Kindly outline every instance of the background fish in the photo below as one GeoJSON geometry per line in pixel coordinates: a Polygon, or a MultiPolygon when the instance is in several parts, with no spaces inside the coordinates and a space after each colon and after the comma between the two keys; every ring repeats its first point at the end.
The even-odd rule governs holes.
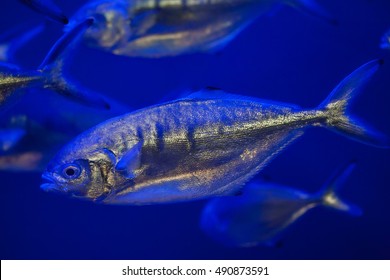
{"type": "Polygon", "coordinates": [[[26,5],[35,11],[39,13],[47,16],[48,18],[61,23],[65,24],[69,23],[67,18],[62,11],[55,3],[50,0],[18,0],[22,3],[26,5]]]}
{"type": "Polygon", "coordinates": [[[384,49],[390,50],[390,30],[388,30],[383,36],[381,42],[380,46],[383,50],[384,49]]]}
{"type": "Polygon", "coordinates": [[[14,54],[22,48],[39,34],[43,31],[45,25],[41,24],[27,30],[21,26],[14,29],[6,33],[3,33],[0,37],[0,62],[15,63],[14,54]]]}
{"type": "Polygon", "coordinates": [[[131,110],[128,106],[123,105],[113,100],[110,100],[111,108],[108,110],[103,110],[87,107],[73,102],[61,96],[57,95],[48,94],[42,91],[31,91],[25,95],[23,99],[12,108],[5,113],[1,114],[0,121],[0,170],[9,171],[26,171],[43,172],[50,160],[60,148],[76,136],[89,128],[102,122],[107,119],[120,115],[131,110]]]}
{"type": "Polygon", "coordinates": [[[361,210],[355,206],[347,203],[339,198],[337,192],[354,167],[354,164],[350,164],[333,177],[329,181],[319,193],[313,194],[309,194],[290,187],[264,182],[253,182],[244,187],[242,195],[227,197],[214,198],[206,204],[201,217],[201,227],[204,232],[214,240],[227,246],[244,247],[256,246],[261,244],[266,245],[274,245],[282,232],[310,209],[320,206],[324,206],[349,213],[356,216],[361,214],[361,210]]]}
{"type": "Polygon", "coordinates": [[[63,74],[64,60],[69,54],[69,51],[85,29],[92,24],[92,20],[86,20],[59,39],[50,51],[38,69],[31,71],[24,70],[15,65],[7,63],[0,63],[0,112],[15,104],[15,101],[24,93],[26,89],[37,88],[53,91],[75,101],[91,107],[102,108],[109,108],[109,104],[98,94],[88,91],[69,81],[63,74]]]}
{"type": "Polygon", "coordinates": [[[312,126],[323,126],[357,140],[374,145],[387,147],[387,140],[360,125],[346,113],[349,103],[378,68],[380,61],[371,61],[356,70],[341,82],[320,106],[312,110],[304,110],[292,105],[272,103],[224,93],[219,91],[215,94],[201,92],[184,99],[151,107],[109,120],[87,131],[63,148],[48,166],[43,176],[48,182],[42,185],[43,190],[62,192],[73,196],[111,204],[145,204],[200,199],[234,192],[252,177],[291,142],[302,134],[305,128],[312,126]]]}
{"type": "MultiPolygon", "coordinates": [[[[94,23],[87,31],[84,37],[88,45],[119,55],[135,57],[159,57],[202,52],[215,52],[221,49],[258,17],[271,11],[281,5],[289,5],[309,14],[315,15],[333,23],[333,19],[312,0],[231,0],[205,1],[201,0],[179,1],[162,0],[158,1],[131,0],[99,1],[94,0],[82,7],[71,19],[68,29],[90,17],[94,18],[94,23]]],[[[49,17],[54,13],[47,12],[49,17]]]]}

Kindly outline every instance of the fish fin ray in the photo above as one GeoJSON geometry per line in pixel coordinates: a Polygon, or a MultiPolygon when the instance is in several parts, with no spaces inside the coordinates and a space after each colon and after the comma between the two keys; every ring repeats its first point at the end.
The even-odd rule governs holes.
{"type": "Polygon", "coordinates": [[[389,148],[390,146],[388,138],[380,133],[370,128],[357,119],[348,115],[348,109],[355,97],[360,93],[362,89],[367,83],[383,62],[380,60],[373,60],[363,65],[353,72],[343,80],[339,84],[321,104],[320,103],[319,109],[325,111],[327,116],[326,121],[327,126],[332,130],[360,142],[381,148],[389,148]]]}

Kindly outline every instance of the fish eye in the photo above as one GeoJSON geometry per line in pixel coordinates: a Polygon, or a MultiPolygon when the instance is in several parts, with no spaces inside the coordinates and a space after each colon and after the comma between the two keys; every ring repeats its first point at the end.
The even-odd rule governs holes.
{"type": "Polygon", "coordinates": [[[69,179],[73,179],[78,178],[81,173],[81,169],[79,165],[72,163],[74,164],[68,164],[64,166],[62,173],[63,173],[63,177],[69,179]]]}

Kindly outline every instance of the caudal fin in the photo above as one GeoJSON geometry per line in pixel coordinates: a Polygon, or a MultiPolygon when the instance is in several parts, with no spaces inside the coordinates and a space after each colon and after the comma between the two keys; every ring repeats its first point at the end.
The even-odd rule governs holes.
{"type": "Polygon", "coordinates": [[[285,0],[286,4],[295,8],[298,10],[302,11],[304,13],[309,15],[320,19],[330,24],[334,25],[338,25],[338,21],[333,17],[323,8],[314,0],[285,0]]]}
{"type": "Polygon", "coordinates": [[[32,9],[33,10],[39,13],[44,15],[50,19],[61,23],[66,24],[69,22],[67,17],[64,14],[61,9],[50,0],[18,0],[21,2],[32,9]]]}
{"type": "Polygon", "coordinates": [[[348,114],[348,109],[351,104],[353,99],[360,93],[363,87],[367,83],[383,62],[382,60],[373,60],[363,65],[348,76],[332,91],[325,101],[320,104],[319,109],[324,111],[326,116],[326,123],[329,128],[334,131],[342,134],[357,141],[370,145],[382,148],[389,148],[389,143],[388,138],[365,125],[360,121],[348,114]]]}
{"type": "Polygon", "coordinates": [[[98,94],[82,88],[78,85],[66,78],[63,72],[64,68],[64,62],[65,58],[69,57],[69,52],[73,49],[75,44],[80,41],[82,35],[88,27],[92,25],[94,19],[86,19],[86,20],[77,25],[62,36],[54,45],[45,58],[38,70],[46,78],[43,86],[46,88],[56,92],[79,103],[92,107],[107,109],[111,107],[104,98],[98,94]]]}
{"type": "Polygon", "coordinates": [[[351,163],[345,167],[337,172],[325,185],[323,189],[319,194],[320,199],[322,205],[338,210],[346,212],[354,216],[359,216],[362,214],[362,210],[358,207],[352,204],[346,202],[339,198],[337,193],[342,185],[343,185],[357,164],[351,163]]]}

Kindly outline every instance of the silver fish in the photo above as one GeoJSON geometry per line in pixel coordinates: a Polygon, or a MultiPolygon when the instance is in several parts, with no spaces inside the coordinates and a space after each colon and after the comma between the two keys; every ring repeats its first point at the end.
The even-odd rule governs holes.
{"type": "Polygon", "coordinates": [[[4,111],[13,106],[20,96],[30,89],[37,89],[53,91],[70,99],[88,106],[97,108],[108,109],[110,106],[106,100],[98,94],[83,89],[71,82],[65,76],[63,72],[64,62],[65,58],[69,56],[69,51],[73,49],[73,45],[78,41],[82,33],[92,24],[92,20],[88,19],[78,25],[58,40],[45,58],[41,65],[35,70],[23,70],[17,65],[6,63],[0,63],[0,112],[4,111]]]}
{"type": "Polygon", "coordinates": [[[303,215],[309,210],[319,206],[323,206],[350,213],[351,215],[358,216],[363,212],[357,207],[341,200],[338,196],[337,192],[354,167],[354,164],[350,164],[330,180],[319,193],[313,194],[309,194],[290,187],[264,182],[253,182],[244,187],[242,195],[236,196],[214,198],[207,203],[202,213],[200,225],[202,230],[210,237],[216,241],[226,246],[239,247],[248,247],[260,245],[268,245],[273,246],[278,240],[287,227],[288,227],[303,215]]]}
{"type": "Polygon", "coordinates": [[[111,204],[146,204],[192,200],[232,193],[237,190],[260,170],[281,151],[302,134],[306,127],[322,126],[356,139],[377,146],[387,146],[387,140],[361,126],[346,113],[350,100],[370,78],[379,67],[381,61],[371,61],[358,69],[340,83],[324,102],[318,107],[311,110],[305,110],[293,105],[286,105],[232,95],[219,91],[198,93],[183,99],[147,108],[109,120],[83,133],[61,150],[48,166],[43,178],[49,182],[41,186],[44,190],[61,192],[73,196],[111,204]]]}
{"type": "Polygon", "coordinates": [[[381,40],[380,48],[381,47],[383,49],[390,50],[390,30],[388,30],[383,36],[381,40]]]}
{"type": "Polygon", "coordinates": [[[35,38],[38,34],[42,32],[44,28],[43,24],[34,27],[26,31],[23,27],[18,27],[14,30],[12,30],[0,36],[0,62],[13,63],[15,62],[14,54],[20,50],[23,47],[30,41],[35,38]]]}
{"type": "Polygon", "coordinates": [[[328,19],[328,15],[312,0],[168,0],[94,0],[80,9],[70,20],[69,28],[88,18],[94,18],[94,24],[86,32],[84,38],[89,45],[115,54],[133,57],[160,57],[203,52],[215,52],[221,49],[258,17],[269,12],[280,5],[288,5],[309,13],[328,19]]]}

